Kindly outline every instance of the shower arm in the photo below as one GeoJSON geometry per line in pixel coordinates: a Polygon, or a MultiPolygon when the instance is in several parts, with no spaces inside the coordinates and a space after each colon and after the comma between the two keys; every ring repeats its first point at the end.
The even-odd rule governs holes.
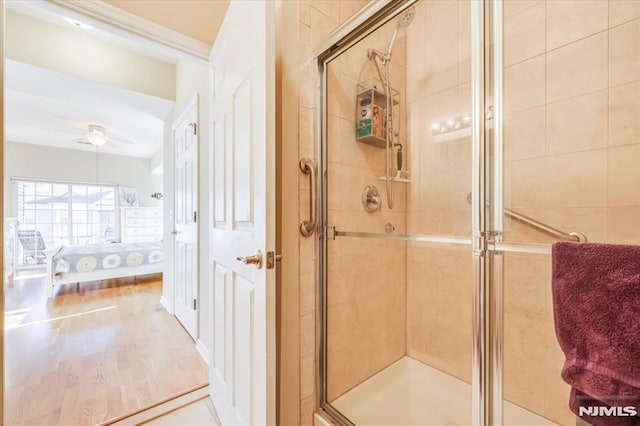
{"type": "MultiPolygon", "coordinates": [[[[391,61],[390,60],[390,55],[375,49],[368,49],[368,55],[369,59],[373,59],[378,58],[383,62],[391,61]]],[[[380,71],[378,68],[378,72],[380,73],[380,71]]]]}
{"type": "Polygon", "coordinates": [[[387,60],[384,54],[374,49],[369,49],[368,52],[368,57],[374,64],[379,78],[382,80],[385,78],[383,74],[379,64],[376,58],[379,58],[383,63],[384,64],[387,60]]]}
{"type": "MultiPolygon", "coordinates": [[[[558,229],[522,214],[506,208],[504,208],[505,215],[515,220],[519,221],[548,234],[552,235],[565,240],[580,242],[588,242],[587,237],[583,234],[576,231],[567,233],[558,229]]],[[[471,193],[469,193],[466,200],[471,204],[471,193]]],[[[489,201],[485,206],[490,207],[489,201]]]]}

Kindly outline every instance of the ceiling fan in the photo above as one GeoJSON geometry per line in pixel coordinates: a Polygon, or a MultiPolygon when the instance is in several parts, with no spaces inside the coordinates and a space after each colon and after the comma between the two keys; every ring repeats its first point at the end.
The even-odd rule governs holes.
{"type": "MultiPolygon", "coordinates": [[[[105,127],[93,124],[89,124],[86,133],[85,131],[81,131],[84,135],[83,137],[72,140],[78,144],[91,145],[98,147],[108,144],[117,146],[122,143],[131,145],[136,144],[132,141],[119,138],[112,138],[108,136],[105,127]]],[[[59,131],[70,133],[78,133],[78,131],[64,130],[59,131]]]]}

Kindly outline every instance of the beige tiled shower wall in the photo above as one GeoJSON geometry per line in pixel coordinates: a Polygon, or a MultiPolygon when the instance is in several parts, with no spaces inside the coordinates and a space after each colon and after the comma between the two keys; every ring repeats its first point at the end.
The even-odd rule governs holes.
{"type": "MultiPolygon", "coordinates": [[[[407,232],[418,234],[469,236],[471,231],[470,206],[466,198],[471,189],[471,141],[469,129],[433,136],[432,124],[471,113],[470,26],[470,1],[426,1],[417,3],[415,20],[407,30],[407,87],[409,95],[408,135],[411,147],[410,166],[413,183],[409,185],[407,197],[407,232]]],[[[421,243],[408,243],[407,252],[407,354],[417,359],[468,382],[471,378],[472,253],[469,246],[441,245],[429,245],[421,243]]]]}
{"type": "MultiPolygon", "coordinates": [[[[507,206],[565,231],[579,231],[595,242],[640,243],[640,104],[640,2],[624,0],[616,1],[509,1],[504,2],[505,200],[507,206]]],[[[550,287],[550,257],[545,255],[509,254],[505,256],[505,398],[564,425],[575,425],[575,418],[566,408],[569,389],[559,377],[564,358],[557,344],[553,323],[550,287]]],[[[552,242],[553,238],[508,219],[504,223],[508,241],[534,242],[552,242]]]]}
{"type": "MultiPolygon", "coordinates": [[[[346,1],[330,0],[300,0],[298,4],[298,28],[299,46],[297,51],[299,75],[299,157],[317,158],[315,126],[316,112],[316,69],[312,52],[314,45],[320,42],[332,31],[354,14],[368,2],[364,0],[350,0],[346,1]]],[[[308,238],[300,237],[300,344],[301,359],[300,372],[301,418],[300,423],[305,426],[313,424],[313,412],[315,411],[316,389],[315,377],[316,373],[315,343],[316,294],[317,284],[316,280],[317,258],[315,243],[315,236],[308,238]]],[[[300,220],[305,220],[308,213],[309,187],[308,177],[301,174],[299,180],[300,220]]]]}
{"type": "MultiPolygon", "coordinates": [[[[368,240],[357,238],[341,238],[328,243],[327,315],[328,319],[327,336],[327,397],[330,402],[405,355],[406,244],[402,241],[368,240]]],[[[328,85],[327,100],[328,118],[328,221],[339,230],[384,233],[386,223],[392,224],[398,233],[405,233],[405,184],[394,183],[394,208],[388,208],[385,182],[378,179],[385,175],[385,150],[356,140],[355,136],[357,104],[356,95],[358,82],[369,80],[372,76],[381,81],[374,64],[367,56],[368,48],[386,52],[397,22],[391,21],[328,64],[328,85]],[[382,203],[381,212],[367,213],[362,206],[362,192],[366,185],[374,185],[380,192],[382,203]]],[[[391,86],[400,92],[401,104],[397,107],[394,119],[398,125],[399,140],[408,151],[406,137],[405,78],[406,38],[403,31],[397,37],[389,70],[391,86]]]]}

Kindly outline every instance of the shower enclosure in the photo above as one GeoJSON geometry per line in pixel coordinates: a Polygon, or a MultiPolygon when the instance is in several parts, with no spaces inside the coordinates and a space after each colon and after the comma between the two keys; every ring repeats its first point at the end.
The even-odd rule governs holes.
{"type": "Polygon", "coordinates": [[[318,280],[318,411],[342,424],[468,425],[473,424],[574,425],[576,420],[568,408],[569,387],[559,377],[564,358],[556,341],[551,303],[550,246],[555,240],[639,243],[640,181],[640,8],[626,1],[411,1],[373,2],[333,33],[318,51],[319,100],[319,202],[318,249],[320,264],[318,280]]]}

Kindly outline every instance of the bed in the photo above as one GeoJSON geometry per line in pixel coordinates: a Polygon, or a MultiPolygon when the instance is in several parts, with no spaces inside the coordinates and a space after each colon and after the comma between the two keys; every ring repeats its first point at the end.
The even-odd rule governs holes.
{"type": "Polygon", "coordinates": [[[100,280],[160,273],[163,269],[162,242],[93,244],[78,246],[62,246],[46,252],[47,276],[47,296],[51,298],[56,285],[100,280]]]}

